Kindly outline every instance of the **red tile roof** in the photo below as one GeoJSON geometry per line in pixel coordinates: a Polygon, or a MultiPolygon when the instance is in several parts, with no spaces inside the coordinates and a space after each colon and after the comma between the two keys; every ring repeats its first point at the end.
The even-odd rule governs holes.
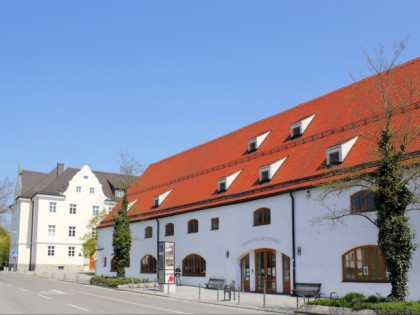
{"type": "MultiPolygon", "coordinates": [[[[351,173],[371,171],[379,157],[376,151],[376,139],[380,126],[384,121],[383,112],[373,105],[380,103],[380,95],[375,88],[376,76],[373,76],[242,128],[216,139],[150,165],[129,191],[128,197],[129,202],[138,200],[128,213],[132,222],[179,213],[209,208],[226,204],[236,203],[314,186],[326,181],[340,178],[351,173]],[[341,165],[330,168],[325,166],[326,149],[357,135],[358,139],[341,165]],[[288,157],[269,183],[259,184],[258,180],[260,167],[287,156],[288,157]],[[317,114],[300,138],[290,139],[290,125],[315,113],[317,114]],[[225,193],[217,193],[217,180],[239,171],[243,170],[225,193]],[[248,153],[248,140],[271,130],[270,134],[255,152],[248,153]],[[153,208],[153,197],[161,194],[171,189],[171,193],[158,208],[153,208]]],[[[404,100],[409,98],[407,79],[411,76],[420,77],[420,57],[394,69],[392,73],[394,82],[398,82],[398,89],[391,90],[391,100],[403,96],[404,100]]],[[[416,80],[417,95],[411,98],[409,103],[411,124],[418,124],[420,116],[420,82],[416,80]]],[[[419,161],[420,143],[417,134],[407,149],[409,159],[419,161]]],[[[395,130],[400,130],[404,125],[407,115],[400,110],[393,115],[392,123],[395,130]]],[[[102,222],[101,227],[112,225],[118,206],[102,222]]]]}

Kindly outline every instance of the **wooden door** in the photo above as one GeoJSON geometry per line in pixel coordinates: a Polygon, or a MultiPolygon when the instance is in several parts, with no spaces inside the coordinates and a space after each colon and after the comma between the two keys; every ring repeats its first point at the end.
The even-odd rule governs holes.
{"type": "Polygon", "coordinates": [[[284,254],[282,254],[282,258],[283,274],[283,293],[289,294],[291,293],[290,280],[290,257],[289,257],[284,254]]]}
{"type": "Polygon", "coordinates": [[[241,266],[241,285],[243,289],[245,292],[249,292],[250,290],[250,274],[249,259],[249,255],[246,255],[245,257],[241,259],[240,268],[241,266]]]}
{"type": "Polygon", "coordinates": [[[256,251],[255,255],[256,281],[256,292],[264,292],[264,286],[267,293],[276,293],[276,254],[275,250],[267,249],[263,249],[256,251]]]}

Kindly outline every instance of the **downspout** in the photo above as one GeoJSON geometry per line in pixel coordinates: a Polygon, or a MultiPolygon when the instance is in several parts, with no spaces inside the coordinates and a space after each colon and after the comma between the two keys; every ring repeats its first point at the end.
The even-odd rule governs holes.
{"type": "Polygon", "coordinates": [[[29,266],[29,271],[35,271],[33,270],[32,269],[32,260],[33,242],[33,232],[34,214],[34,202],[32,198],[31,199],[32,210],[31,213],[31,221],[30,238],[30,249],[29,266]]]}
{"type": "MultiPolygon", "coordinates": [[[[159,219],[156,219],[157,225],[157,244],[156,249],[157,253],[156,258],[158,261],[159,257],[159,249],[160,233],[160,224],[159,219]]],[[[158,268],[156,268],[156,275],[158,279],[158,268]]]]}
{"type": "Polygon", "coordinates": [[[295,234],[295,200],[293,194],[293,192],[290,192],[290,195],[292,203],[291,205],[293,206],[291,207],[292,213],[292,241],[293,253],[292,261],[293,279],[293,289],[296,289],[296,253],[295,234]]]}

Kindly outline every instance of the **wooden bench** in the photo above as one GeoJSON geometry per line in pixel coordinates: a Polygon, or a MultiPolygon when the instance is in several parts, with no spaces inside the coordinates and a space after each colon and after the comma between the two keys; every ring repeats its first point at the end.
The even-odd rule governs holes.
{"type": "Polygon", "coordinates": [[[319,298],[320,294],[321,283],[295,283],[295,289],[292,289],[292,294],[297,297],[297,307],[298,309],[299,297],[303,298],[304,302],[304,304],[306,299],[309,301],[310,298],[319,298]]]}
{"type": "Polygon", "coordinates": [[[216,289],[221,289],[224,285],[225,281],[226,280],[222,279],[209,278],[208,282],[207,283],[203,283],[205,284],[207,289],[213,288],[216,289]]]}

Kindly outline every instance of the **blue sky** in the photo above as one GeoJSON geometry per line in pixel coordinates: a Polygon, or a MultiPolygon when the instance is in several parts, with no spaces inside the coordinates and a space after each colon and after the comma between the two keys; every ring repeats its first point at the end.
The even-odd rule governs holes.
{"type": "Polygon", "coordinates": [[[349,71],[360,77],[359,73],[369,74],[362,48],[371,54],[381,43],[390,54],[393,44],[409,36],[409,44],[399,61],[404,62],[420,56],[420,28],[418,22],[420,1],[337,1],[275,1],[265,0],[247,1],[197,0],[105,1],[12,1],[0,0],[0,125],[1,131],[0,178],[8,176],[14,179],[19,165],[28,170],[48,172],[60,161],[67,167],[81,168],[85,164],[96,170],[118,172],[119,152],[127,151],[147,165],[344,86],[351,83],[349,71]]]}

